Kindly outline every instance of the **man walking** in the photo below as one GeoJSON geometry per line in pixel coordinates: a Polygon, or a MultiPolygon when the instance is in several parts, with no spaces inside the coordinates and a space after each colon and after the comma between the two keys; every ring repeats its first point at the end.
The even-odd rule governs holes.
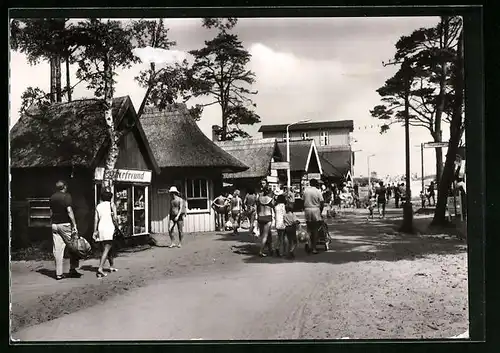
{"type": "Polygon", "coordinates": [[[313,254],[317,254],[317,243],[319,235],[319,230],[322,223],[322,213],[324,206],[324,199],[322,194],[319,188],[319,182],[315,179],[310,179],[310,186],[306,188],[303,193],[304,205],[304,210],[306,223],[310,236],[310,242],[311,250],[313,254]]]}
{"type": "Polygon", "coordinates": [[[380,181],[379,186],[376,191],[377,201],[377,207],[380,219],[381,218],[385,218],[386,200],[387,202],[386,194],[387,196],[387,191],[383,181],[380,181]]]}
{"type": "MultiPolygon", "coordinates": [[[[67,243],[74,237],[78,237],[77,227],[72,207],[72,197],[67,191],[67,184],[61,180],[56,183],[56,192],[50,197],[51,219],[51,223],[53,239],[53,254],[55,259],[56,273],[56,280],[60,280],[64,278],[63,271],[64,251],[67,243]]],[[[79,267],[79,260],[76,254],[70,253],[70,269],[68,277],[75,278],[79,278],[83,275],[75,270],[79,267]]]]}
{"type": "Polygon", "coordinates": [[[184,218],[186,214],[186,206],[185,201],[181,198],[180,193],[175,186],[172,186],[169,191],[170,195],[170,221],[172,222],[172,226],[169,230],[169,235],[172,243],[168,246],[171,248],[175,247],[173,231],[176,225],[177,227],[179,240],[177,245],[178,249],[182,247],[183,230],[183,224],[184,218]]]}

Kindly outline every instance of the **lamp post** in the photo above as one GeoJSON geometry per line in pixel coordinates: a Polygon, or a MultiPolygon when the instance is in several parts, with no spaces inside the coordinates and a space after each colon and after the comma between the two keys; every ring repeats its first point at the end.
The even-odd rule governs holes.
{"type": "Polygon", "coordinates": [[[372,155],[368,155],[367,158],[368,174],[368,186],[371,187],[371,179],[370,162],[370,158],[376,155],[374,154],[370,154],[372,155]]]}
{"type": "Polygon", "coordinates": [[[404,61],[402,64],[402,69],[405,76],[405,107],[404,111],[405,123],[404,125],[405,129],[405,144],[406,176],[406,197],[403,209],[403,223],[400,229],[401,232],[406,233],[413,233],[413,208],[411,200],[411,193],[410,162],[410,145],[409,122],[409,99],[412,80],[411,65],[409,61],[404,61]]]}
{"type": "Polygon", "coordinates": [[[287,155],[287,160],[288,164],[287,173],[287,186],[289,192],[291,189],[291,171],[290,166],[291,168],[290,161],[290,144],[289,127],[296,124],[308,122],[311,120],[309,119],[305,120],[300,120],[296,122],[290,124],[286,126],[286,137],[287,145],[286,143],[287,155]]]}

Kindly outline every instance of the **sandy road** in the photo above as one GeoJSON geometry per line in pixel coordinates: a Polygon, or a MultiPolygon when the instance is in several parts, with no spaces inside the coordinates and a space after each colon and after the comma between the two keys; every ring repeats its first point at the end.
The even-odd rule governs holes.
{"type": "MultiPolygon", "coordinates": [[[[162,258],[168,254],[158,249],[143,255],[146,266],[135,265],[134,274],[128,283],[135,283],[138,278],[149,277],[141,286],[122,291],[97,304],[81,305],[70,313],[15,332],[12,337],[23,341],[148,340],[186,340],[195,339],[218,340],[315,339],[336,339],[344,337],[355,339],[447,338],[460,334],[468,329],[467,276],[467,260],[466,249],[459,241],[426,235],[409,236],[394,233],[385,225],[377,220],[368,222],[360,216],[339,221],[331,227],[334,236],[333,251],[311,256],[299,252],[295,262],[273,258],[260,259],[256,255],[256,246],[244,236],[220,242],[218,236],[208,239],[202,238],[172,255],[172,260],[162,258]],[[162,268],[175,270],[176,276],[162,276],[162,268]],[[205,270],[182,272],[183,268],[200,268],[205,270]],[[153,255],[161,257],[146,260],[153,255]]],[[[108,295],[115,292],[105,286],[116,282],[125,273],[110,274],[100,285],[87,286],[85,291],[78,288],[69,301],[62,297],[55,298],[54,303],[64,303],[68,307],[75,304],[75,298],[89,298],[89,291],[108,295]]]]}
{"type": "Polygon", "coordinates": [[[142,288],[99,305],[18,332],[13,337],[23,340],[145,340],[194,339],[271,339],[280,337],[299,338],[303,330],[303,309],[307,303],[307,298],[314,294],[316,285],[322,276],[314,264],[285,263],[272,265],[260,264],[250,264],[236,272],[207,274],[167,280],[142,288]]]}
{"type": "Polygon", "coordinates": [[[309,339],[366,338],[445,338],[464,332],[467,328],[466,278],[443,276],[442,266],[454,262],[460,265],[464,260],[462,256],[452,255],[445,260],[442,256],[422,260],[417,263],[405,260],[397,262],[376,261],[368,263],[333,265],[326,263],[280,263],[248,264],[235,270],[192,275],[164,280],[113,298],[104,303],[16,332],[13,337],[22,341],[149,340],[188,340],[192,339],[221,340],[309,339]],[[450,286],[435,286],[449,282],[450,286]]]}

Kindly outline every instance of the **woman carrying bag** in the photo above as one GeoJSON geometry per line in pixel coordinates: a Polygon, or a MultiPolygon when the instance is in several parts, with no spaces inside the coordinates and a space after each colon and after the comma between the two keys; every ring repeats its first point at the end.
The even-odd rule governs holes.
{"type": "Polygon", "coordinates": [[[93,240],[101,244],[102,254],[99,266],[96,275],[99,279],[108,275],[102,269],[107,258],[110,265],[109,272],[114,272],[119,271],[114,266],[114,262],[112,254],[110,253],[112,246],[113,240],[115,236],[115,232],[119,232],[119,229],[117,225],[117,220],[115,216],[116,210],[114,203],[111,202],[113,194],[108,191],[103,191],[101,197],[101,202],[97,205],[95,214],[93,240]]]}

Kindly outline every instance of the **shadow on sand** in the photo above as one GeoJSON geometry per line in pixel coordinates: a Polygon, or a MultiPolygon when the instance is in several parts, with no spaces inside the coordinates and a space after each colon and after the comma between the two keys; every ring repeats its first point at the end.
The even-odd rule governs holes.
{"type": "MultiPolygon", "coordinates": [[[[396,210],[388,210],[386,219],[379,219],[376,214],[374,220],[367,220],[366,214],[360,215],[353,214],[332,220],[328,220],[329,229],[332,239],[329,252],[322,251],[322,247],[318,247],[319,254],[310,255],[305,252],[304,243],[297,246],[295,262],[321,262],[335,264],[373,260],[386,261],[412,260],[432,254],[452,254],[466,251],[466,244],[458,238],[444,234],[437,234],[430,232],[411,234],[398,233],[398,229],[401,223],[400,211],[396,210]]],[[[240,244],[232,246],[233,252],[244,256],[243,261],[249,263],[283,263],[291,260],[270,256],[261,259],[258,255],[261,240],[250,235],[246,230],[235,236],[230,233],[219,233],[219,241],[236,241],[240,244]]],[[[417,230],[419,224],[428,224],[430,219],[425,220],[416,220],[417,230]]],[[[275,231],[273,231],[273,241],[276,241],[275,231]]]]}

